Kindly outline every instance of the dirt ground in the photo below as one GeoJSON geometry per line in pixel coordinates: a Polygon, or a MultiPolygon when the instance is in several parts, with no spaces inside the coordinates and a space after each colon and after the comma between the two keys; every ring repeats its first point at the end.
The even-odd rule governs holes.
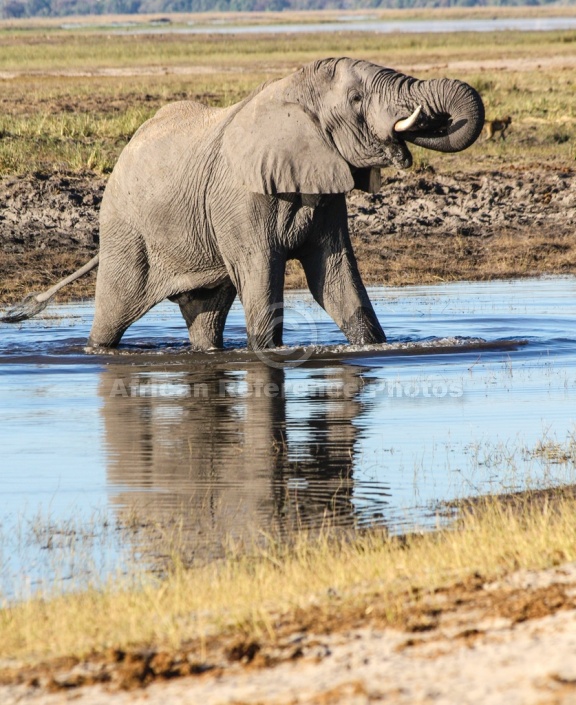
{"type": "Polygon", "coordinates": [[[0,670],[0,701],[5,705],[59,705],[72,702],[78,705],[187,705],[194,702],[206,705],[296,705],[360,705],[379,702],[400,704],[571,705],[576,702],[576,564],[568,563],[546,571],[519,571],[494,582],[485,581],[479,576],[422,598],[416,595],[403,623],[396,628],[386,626],[377,600],[346,624],[339,623],[337,607],[324,624],[303,619],[296,625],[278,623],[275,636],[261,641],[194,644],[177,653],[145,652],[114,652],[82,662],[69,659],[14,673],[0,670]]]}
{"type": "MultiPolygon", "coordinates": [[[[348,200],[353,244],[365,283],[396,285],[461,280],[484,280],[545,274],[576,274],[576,183],[574,170],[539,168],[525,171],[509,167],[496,171],[480,171],[473,173],[439,174],[430,169],[402,172],[385,172],[382,192],[372,195],[353,191],[348,200]]],[[[98,211],[106,180],[87,175],[53,173],[22,177],[7,177],[0,181],[0,305],[17,301],[30,291],[39,291],[67,275],[92,257],[98,250],[98,211]]],[[[67,288],[62,298],[93,297],[95,273],[67,288]]],[[[303,287],[305,283],[299,266],[291,263],[288,270],[287,287],[303,287]]]]}

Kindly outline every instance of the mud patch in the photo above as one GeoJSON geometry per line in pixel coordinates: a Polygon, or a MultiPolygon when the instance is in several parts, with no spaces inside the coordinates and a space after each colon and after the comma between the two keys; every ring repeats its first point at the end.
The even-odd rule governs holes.
{"type": "Polygon", "coordinates": [[[350,197],[350,223],[354,248],[357,254],[361,271],[366,281],[399,285],[459,280],[485,280],[548,273],[573,273],[576,269],[576,248],[573,243],[573,234],[576,223],[576,189],[572,171],[518,171],[508,170],[468,174],[443,175],[430,172],[392,175],[385,178],[381,192],[372,196],[354,191],[350,197]]]}
{"type": "MultiPolygon", "coordinates": [[[[418,172],[385,172],[382,192],[372,195],[353,191],[349,198],[349,219],[353,245],[365,283],[396,285],[459,280],[484,280],[543,274],[570,274],[576,272],[576,182],[573,169],[517,171],[511,168],[506,170],[474,173],[436,174],[431,169],[418,172]]],[[[40,290],[69,274],[96,254],[98,247],[98,211],[105,185],[105,179],[88,174],[39,173],[29,177],[0,179],[0,299],[4,303],[15,302],[31,290],[40,290]]],[[[70,300],[94,295],[93,273],[66,289],[59,300],[70,300]]],[[[307,286],[300,266],[290,262],[286,286],[294,288],[307,286]]]]}
{"type": "MultiPolygon", "coordinates": [[[[4,302],[15,301],[28,292],[41,290],[69,274],[97,253],[99,248],[98,213],[105,185],[105,180],[80,175],[48,174],[39,173],[30,177],[11,177],[0,180],[0,250],[2,254],[0,261],[0,299],[4,302]]],[[[65,296],[71,298],[93,296],[95,273],[67,288],[65,296]]]]}

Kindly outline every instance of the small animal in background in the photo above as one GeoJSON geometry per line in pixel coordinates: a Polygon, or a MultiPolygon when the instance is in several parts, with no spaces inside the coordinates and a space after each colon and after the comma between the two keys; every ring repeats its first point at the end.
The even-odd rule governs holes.
{"type": "Polygon", "coordinates": [[[504,118],[494,120],[486,121],[484,125],[484,130],[486,134],[486,139],[489,140],[493,138],[498,133],[500,133],[500,139],[504,140],[506,136],[506,132],[512,121],[511,115],[504,118]]]}

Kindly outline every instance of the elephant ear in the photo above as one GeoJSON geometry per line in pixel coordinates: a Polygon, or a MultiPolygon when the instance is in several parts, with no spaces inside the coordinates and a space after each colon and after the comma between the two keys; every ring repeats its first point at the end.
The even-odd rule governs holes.
{"type": "Polygon", "coordinates": [[[225,129],[222,146],[223,153],[237,181],[250,191],[270,195],[283,193],[326,194],[346,193],[354,188],[354,179],[347,163],[336,150],[324,140],[320,127],[315,118],[300,105],[269,98],[264,91],[242,107],[225,129]]]}

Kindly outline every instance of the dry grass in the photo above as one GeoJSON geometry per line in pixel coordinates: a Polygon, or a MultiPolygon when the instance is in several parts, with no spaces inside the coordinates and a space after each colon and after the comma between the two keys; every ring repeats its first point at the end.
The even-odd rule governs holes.
{"type": "MultiPolygon", "coordinates": [[[[380,238],[367,241],[354,237],[352,241],[363,280],[366,285],[400,286],[455,281],[483,281],[534,276],[545,274],[573,274],[576,269],[576,244],[569,234],[528,230],[523,232],[498,233],[486,238],[478,238],[459,236],[443,237],[431,235],[400,238],[394,235],[384,235],[380,238]]],[[[6,275],[0,280],[0,299],[5,305],[19,301],[29,293],[43,291],[84,264],[90,253],[82,251],[55,252],[47,259],[43,250],[33,250],[24,254],[3,254],[2,270],[6,275]]],[[[57,300],[76,300],[94,297],[96,273],[92,272],[66,288],[57,300]]],[[[287,263],[285,285],[287,289],[307,289],[306,278],[299,262],[292,260],[287,263]]]]}
{"type": "MultiPolygon", "coordinates": [[[[109,172],[121,150],[137,127],[164,103],[185,98],[222,106],[234,103],[262,81],[285,74],[307,62],[330,55],[348,55],[399,68],[425,78],[448,75],[468,81],[482,93],[489,117],[513,115],[512,140],[486,144],[482,158],[491,166],[513,161],[519,165],[552,162],[565,165],[574,163],[573,127],[576,120],[576,98],[571,71],[558,67],[518,67],[516,62],[576,58],[576,32],[516,32],[383,35],[347,32],[294,35],[123,35],[95,27],[85,31],[62,31],[53,26],[47,30],[35,22],[0,26],[0,72],[12,77],[2,81],[0,121],[0,174],[30,173],[38,169],[109,172]],[[492,60],[516,67],[508,70],[482,70],[481,65],[492,60]]],[[[469,150],[459,155],[439,155],[415,150],[416,165],[440,165],[442,169],[456,171],[477,166],[478,155],[469,150]]]]}
{"type": "MultiPolygon", "coordinates": [[[[25,254],[2,253],[2,272],[4,276],[0,279],[0,299],[3,303],[19,301],[31,292],[38,293],[52,286],[54,282],[64,278],[69,274],[85,264],[85,252],[53,252],[48,259],[44,250],[37,249],[25,254]]],[[[67,300],[75,300],[94,297],[96,270],[67,287],[66,294],[67,300]]]]}
{"type": "MultiPolygon", "coordinates": [[[[532,229],[522,231],[493,233],[490,237],[478,238],[456,235],[445,237],[435,235],[400,238],[394,235],[386,235],[376,240],[363,241],[353,237],[353,244],[363,280],[366,284],[398,286],[416,284],[429,284],[452,281],[482,281],[537,276],[543,273],[552,274],[572,274],[576,269],[576,245],[572,236],[565,233],[542,232],[532,229]],[[383,251],[393,255],[383,256],[383,251]]],[[[298,268],[291,262],[287,284],[296,288],[303,285],[303,276],[298,276],[298,268]]]]}
{"type": "Polygon", "coordinates": [[[266,547],[247,552],[232,552],[225,561],[185,570],[176,560],[169,576],[159,581],[148,576],[119,579],[108,584],[64,596],[47,596],[5,606],[0,613],[0,658],[28,665],[42,660],[140,648],[173,651],[193,647],[200,659],[203,646],[230,639],[271,644],[291,631],[326,632],[370,622],[408,628],[417,619],[422,619],[421,609],[429,595],[468,583],[494,579],[519,568],[541,569],[576,559],[575,500],[571,491],[530,495],[510,501],[488,501],[471,504],[456,526],[430,534],[393,538],[381,532],[350,538],[325,533],[321,538],[300,536],[288,546],[267,540],[266,547]]]}

